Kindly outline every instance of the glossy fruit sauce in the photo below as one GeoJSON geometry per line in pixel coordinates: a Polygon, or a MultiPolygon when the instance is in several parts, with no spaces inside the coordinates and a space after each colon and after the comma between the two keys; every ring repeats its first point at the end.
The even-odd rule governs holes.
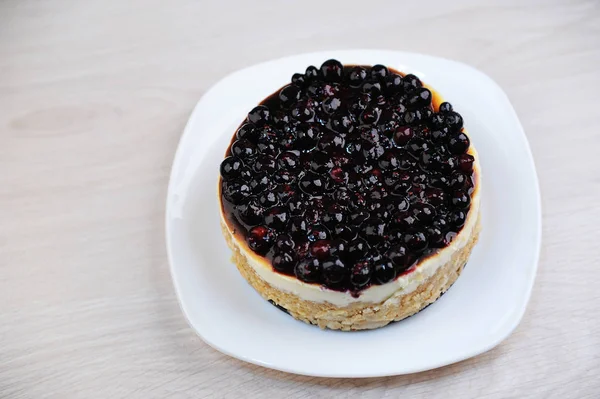
{"type": "Polygon", "coordinates": [[[419,260],[448,245],[466,222],[474,187],[473,156],[467,153],[471,142],[463,130],[463,119],[448,102],[438,104],[433,93],[414,75],[406,75],[381,65],[370,66],[344,65],[335,60],[328,60],[319,68],[310,65],[304,74],[294,74],[290,83],[274,93],[249,112],[247,119],[238,129],[221,165],[220,191],[224,215],[237,236],[244,239],[251,250],[267,259],[276,271],[310,283],[321,284],[331,289],[357,293],[373,284],[385,284],[411,269],[419,260]]]}

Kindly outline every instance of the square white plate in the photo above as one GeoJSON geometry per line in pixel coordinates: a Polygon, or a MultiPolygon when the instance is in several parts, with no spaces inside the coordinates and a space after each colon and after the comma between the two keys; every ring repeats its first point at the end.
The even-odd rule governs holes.
{"type": "Polygon", "coordinates": [[[182,136],[173,164],[168,193],[166,215],[167,247],[173,281],[183,311],[189,323],[205,342],[222,352],[248,362],[283,371],[307,375],[334,377],[367,377],[405,374],[439,367],[471,357],[493,348],[510,334],[519,323],[527,304],[536,273],[541,237],[541,211],[537,177],[531,153],[521,125],[506,95],[489,77],[465,64],[418,54],[371,50],[354,50],[305,54],[263,63],[235,72],[219,82],[206,93],[196,106],[182,136]],[[219,165],[229,141],[248,111],[268,95],[288,82],[294,72],[303,72],[308,65],[319,65],[328,58],[335,58],[346,64],[385,64],[404,72],[414,73],[442,94],[462,115],[473,142],[479,152],[482,169],[482,234],[465,270],[451,289],[434,304],[413,317],[377,330],[360,332],[325,331],[295,320],[265,301],[246,283],[230,260],[230,252],[221,234],[216,190],[219,165]]]}

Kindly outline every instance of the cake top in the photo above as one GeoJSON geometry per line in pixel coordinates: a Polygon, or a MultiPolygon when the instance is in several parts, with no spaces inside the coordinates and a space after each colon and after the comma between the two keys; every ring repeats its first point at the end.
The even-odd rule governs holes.
{"type": "Polygon", "coordinates": [[[463,130],[463,119],[448,102],[436,104],[433,93],[414,75],[405,75],[384,66],[342,65],[338,60],[328,60],[319,68],[310,65],[304,74],[294,74],[289,84],[270,96],[249,112],[246,122],[240,126],[220,167],[222,207],[227,220],[246,241],[250,249],[270,262],[276,272],[294,276],[307,283],[322,284],[331,289],[358,292],[373,284],[384,284],[409,271],[421,259],[447,246],[460,231],[466,220],[474,187],[473,170],[474,157],[469,152],[470,140],[463,130]]]}

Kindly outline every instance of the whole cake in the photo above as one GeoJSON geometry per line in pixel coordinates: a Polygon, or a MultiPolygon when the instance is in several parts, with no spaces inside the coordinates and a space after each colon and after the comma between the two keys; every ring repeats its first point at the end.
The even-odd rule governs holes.
{"type": "Polygon", "coordinates": [[[299,320],[325,328],[347,330],[374,329],[415,314],[441,296],[458,278],[479,236],[480,171],[477,154],[463,125],[463,118],[431,88],[426,86],[415,75],[402,73],[382,65],[342,65],[338,60],[328,60],[319,68],[310,65],[304,74],[294,74],[290,83],[269,96],[251,111],[236,132],[221,164],[218,189],[223,233],[233,252],[233,260],[243,277],[266,299],[299,320]]]}

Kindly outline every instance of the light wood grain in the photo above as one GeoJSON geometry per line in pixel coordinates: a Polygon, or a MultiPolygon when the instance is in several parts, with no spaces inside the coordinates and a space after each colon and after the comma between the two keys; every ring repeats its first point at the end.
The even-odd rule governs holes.
{"type": "Polygon", "coordinates": [[[0,6],[0,398],[54,398],[353,397],[374,398],[410,395],[432,398],[600,398],[600,199],[600,106],[596,100],[600,85],[600,5],[595,0],[387,2],[371,6],[371,2],[281,1],[264,2],[148,1],[2,0],[0,6]],[[532,299],[521,325],[510,338],[490,352],[455,365],[415,375],[361,380],[322,379],[296,376],[245,364],[210,349],[187,326],[178,307],[168,272],[163,229],[164,202],[170,164],[183,127],[196,101],[211,85],[231,71],[265,60],[306,51],[371,47],[423,52],[463,61],[485,71],[508,92],[529,138],[540,175],[544,209],[543,253],[532,299]]]}

